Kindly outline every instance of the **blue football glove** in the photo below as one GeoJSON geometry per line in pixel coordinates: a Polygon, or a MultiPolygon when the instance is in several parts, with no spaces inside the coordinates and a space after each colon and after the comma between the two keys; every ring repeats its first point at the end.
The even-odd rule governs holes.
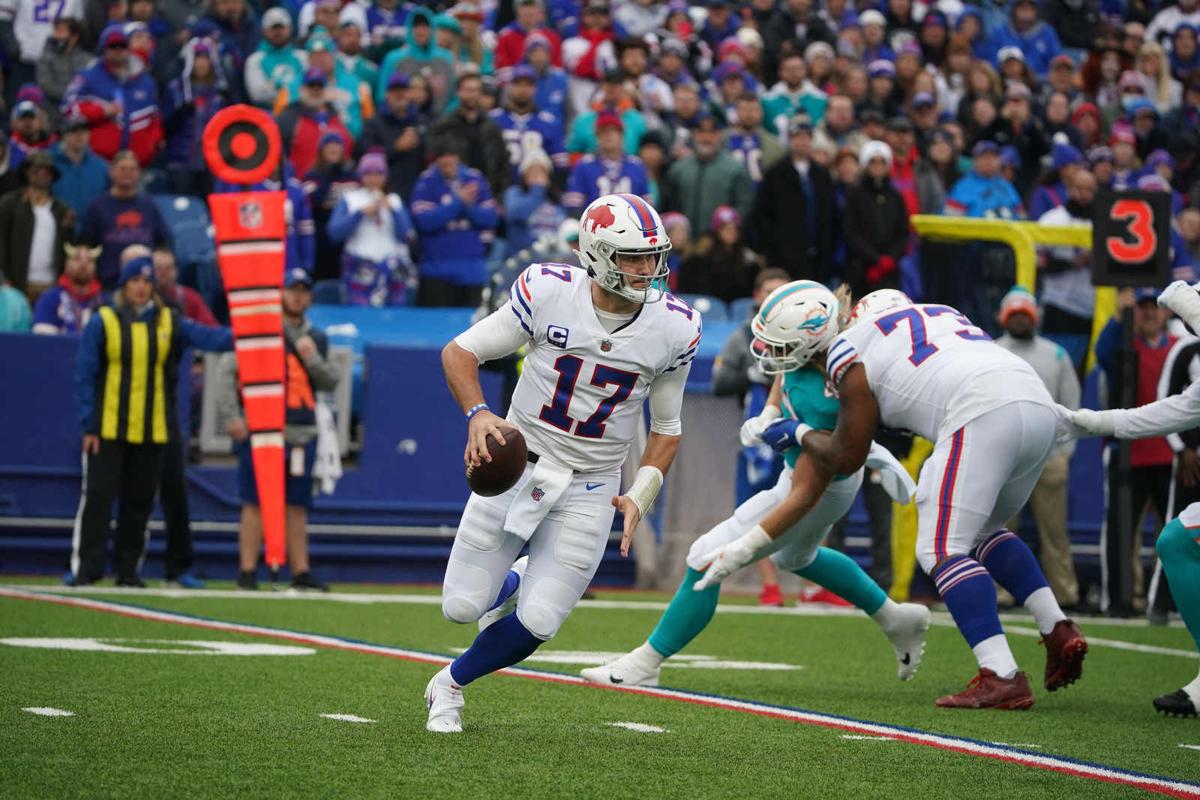
{"type": "Polygon", "coordinates": [[[797,435],[797,430],[800,425],[799,421],[794,419],[778,420],[766,428],[761,435],[762,441],[776,451],[781,453],[789,449],[799,446],[797,435]]]}

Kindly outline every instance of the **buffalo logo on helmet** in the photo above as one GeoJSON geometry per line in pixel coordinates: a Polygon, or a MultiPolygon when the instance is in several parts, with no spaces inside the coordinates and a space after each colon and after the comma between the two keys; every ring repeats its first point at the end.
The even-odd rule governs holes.
{"type": "Polygon", "coordinates": [[[608,228],[616,223],[616,218],[611,208],[606,204],[601,204],[592,207],[587,212],[584,218],[582,227],[587,227],[590,222],[591,226],[588,232],[595,233],[598,228],[608,228]]]}
{"type": "Polygon", "coordinates": [[[238,221],[240,226],[245,229],[257,229],[263,225],[263,210],[261,204],[256,201],[250,201],[241,204],[238,209],[238,221]]]}

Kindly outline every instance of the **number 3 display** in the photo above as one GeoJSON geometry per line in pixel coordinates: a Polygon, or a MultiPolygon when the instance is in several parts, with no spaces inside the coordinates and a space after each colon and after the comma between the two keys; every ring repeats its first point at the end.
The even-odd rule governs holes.
{"type": "Polygon", "coordinates": [[[1093,283],[1097,285],[1132,286],[1164,286],[1169,280],[1170,196],[1162,192],[1102,192],[1097,195],[1093,225],[1093,283]]]}

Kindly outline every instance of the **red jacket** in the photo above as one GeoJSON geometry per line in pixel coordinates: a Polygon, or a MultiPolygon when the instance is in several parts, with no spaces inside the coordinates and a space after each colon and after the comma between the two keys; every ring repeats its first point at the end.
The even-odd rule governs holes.
{"type": "Polygon", "coordinates": [[[335,110],[330,104],[320,111],[313,111],[298,101],[291,104],[278,115],[278,122],[282,139],[295,176],[305,176],[316,162],[321,136],[328,131],[336,131],[342,136],[347,152],[353,152],[354,140],[335,110]]]}
{"type": "Polygon", "coordinates": [[[132,150],[143,167],[148,166],[158,153],[163,141],[163,130],[156,86],[153,79],[145,72],[127,76],[123,81],[107,69],[103,61],[98,61],[91,66],[77,74],[68,86],[63,104],[64,111],[81,114],[90,124],[90,147],[101,157],[109,161],[118,150],[126,149],[132,150]],[[111,118],[105,111],[105,104],[118,103],[121,112],[111,118]]]}
{"type": "MultiPolygon", "coordinates": [[[[1138,371],[1136,393],[1136,406],[1139,407],[1154,402],[1158,399],[1158,385],[1166,359],[1177,338],[1165,333],[1158,342],[1151,343],[1138,336],[1134,336],[1134,349],[1136,353],[1138,371]]],[[[1131,442],[1130,461],[1132,467],[1157,466],[1172,465],[1174,454],[1164,436],[1137,440],[1131,442]]]]}
{"type": "MultiPolygon", "coordinates": [[[[523,29],[514,22],[502,29],[499,34],[494,54],[494,64],[497,69],[513,67],[523,61],[525,39],[530,32],[523,29]]],[[[562,67],[561,49],[561,39],[556,31],[550,28],[543,26],[536,31],[545,37],[550,41],[551,60],[554,66],[562,67]]]]}

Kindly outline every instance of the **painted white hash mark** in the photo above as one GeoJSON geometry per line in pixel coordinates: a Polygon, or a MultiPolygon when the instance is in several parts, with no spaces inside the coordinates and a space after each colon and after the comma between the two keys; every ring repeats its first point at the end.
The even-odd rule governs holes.
{"type": "Polygon", "coordinates": [[[322,713],[321,717],[332,720],[356,723],[375,723],[375,720],[365,718],[350,714],[322,713]]]}
{"type": "Polygon", "coordinates": [[[1185,749],[1200,750],[1200,745],[1180,744],[1177,746],[1185,749]]]}
{"type": "Polygon", "coordinates": [[[607,722],[606,725],[613,727],[621,728],[641,733],[669,733],[669,730],[656,726],[634,722],[619,721],[615,722],[607,722]]]}
{"type": "Polygon", "coordinates": [[[26,707],[21,709],[26,712],[40,716],[55,717],[68,717],[75,716],[75,712],[51,707],[26,707]]]}

